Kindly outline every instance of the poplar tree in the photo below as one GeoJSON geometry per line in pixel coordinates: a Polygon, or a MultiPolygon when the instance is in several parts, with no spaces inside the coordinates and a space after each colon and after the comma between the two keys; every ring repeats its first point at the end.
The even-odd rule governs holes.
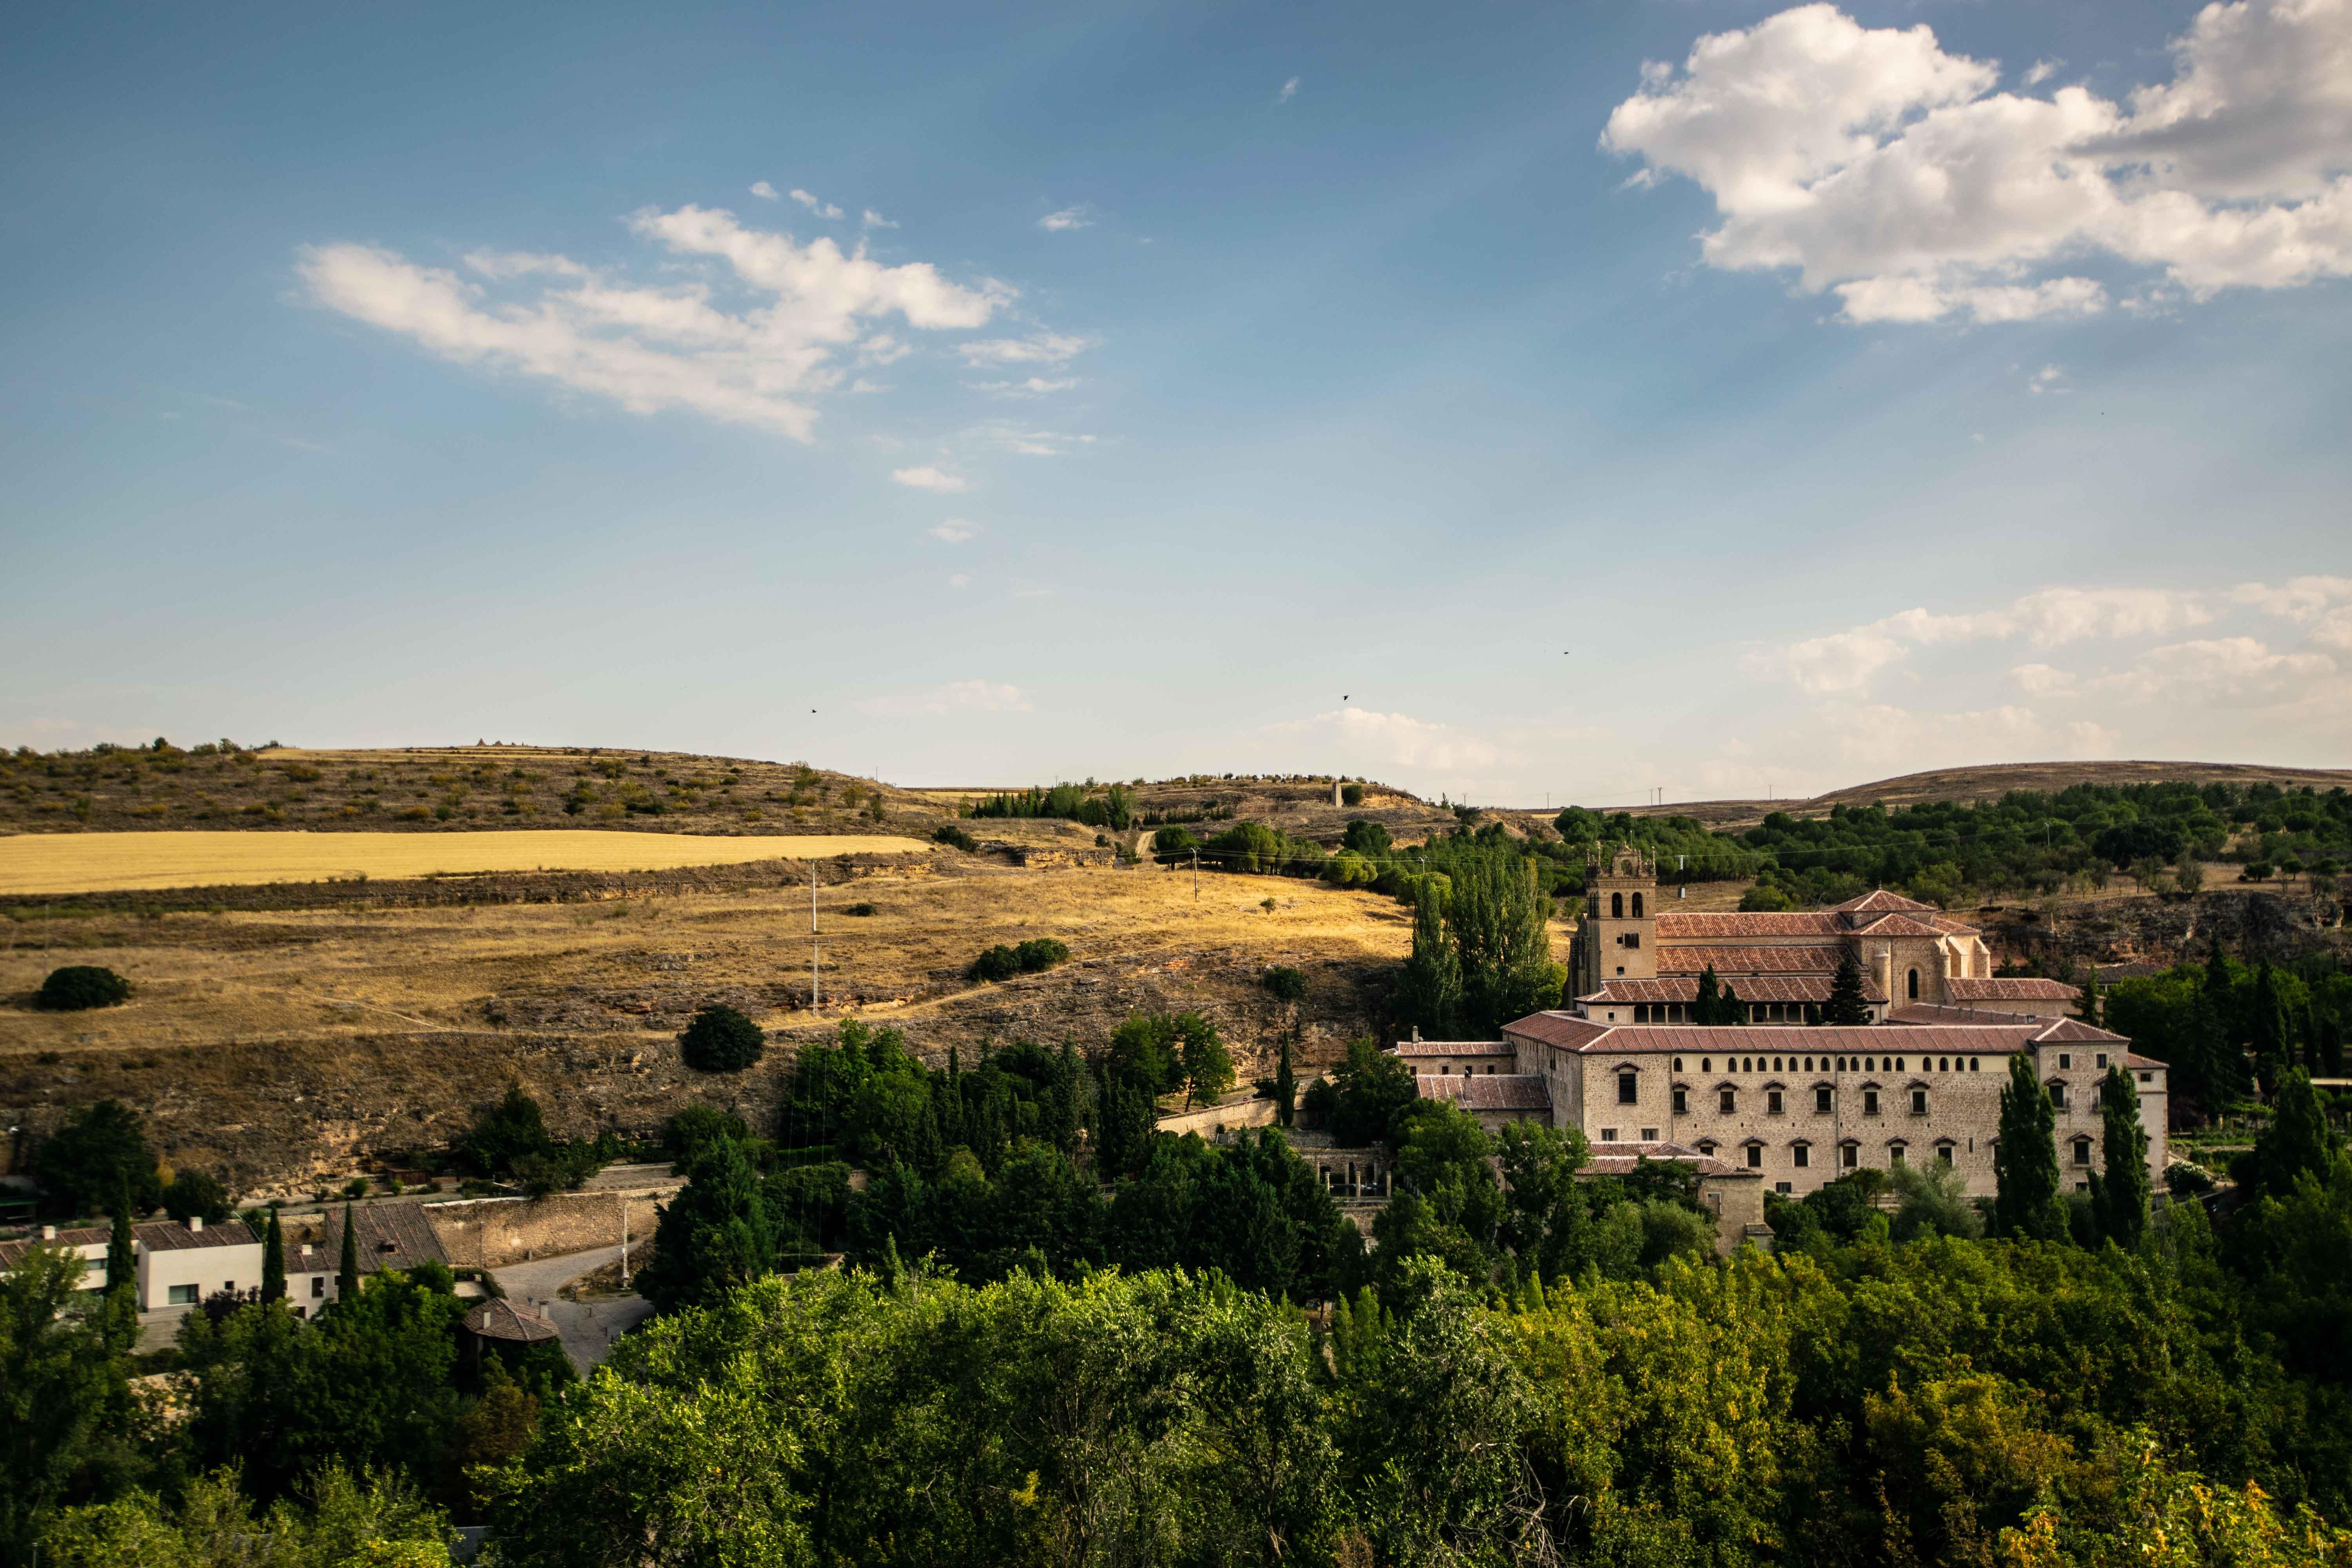
{"type": "Polygon", "coordinates": [[[2033,1054],[2020,1050],[2010,1058],[2010,1083],[2000,1090],[2000,1131],[1994,1163],[1998,1186],[1995,1205],[1995,1229],[2011,1237],[2062,1239],[2070,1234],[2069,1219],[2060,1194],[2060,1178],[2054,1138],[2054,1113],[2047,1092],[2038,1079],[2033,1054]]]}
{"type": "Polygon", "coordinates": [[[2103,1170],[2092,1176],[2093,1206],[2101,1234],[2126,1251],[2137,1250],[2146,1227],[2151,1187],[2147,1166],[2147,1138],[2141,1125],[2137,1091],[2129,1074],[2119,1066],[2111,1066],[2100,1084],[2099,1098],[2103,1128],[2102,1152],[2103,1170]]]}
{"type": "Polygon", "coordinates": [[[2103,998],[2095,966],[2085,966],[2083,972],[2075,1016],[2083,1022],[2095,1027],[2102,1026],[2103,998]]]}
{"type": "Polygon", "coordinates": [[[1397,1000],[1404,1022],[1439,1039],[1453,1037],[1458,1028],[1463,1001],[1463,979],[1460,957],[1448,933],[1443,907],[1444,896],[1434,884],[1425,880],[1416,891],[1414,925],[1411,952],[1399,981],[1397,1000]]]}
{"type": "Polygon", "coordinates": [[[2272,965],[2266,960],[2258,967],[2249,1023],[2258,1079],[2264,1092],[2275,1092],[2289,1059],[2287,1020],[2272,965]]]}
{"type": "Polygon", "coordinates": [[[1842,944],[1839,963],[1822,1016],[1823,1025],[1846,1026],[1865,1026],[1872,1021],[1862,969],[1853,948],[1842,944]]]}
{"type": "Polygon", "coordinates": [[[2300,1175],[2325,1176],[2331,1152],[2328,1129],[2308,1074],[2300,1068],[2288,1072],[2281,1082],[2270,1126],[2256,1142],[2256,1162],[2263,1188],[2271,1195],[2283,1198],[2292,1194],[2300,1175]]]}
{"type": "Polygon", "coordinates": [[[1295,1110],[1296,1083],[1292,1057],[1292,1042],[1289,1034],[1285,1034],[1280,1040],[1275,1086],[1276,1115],[1278,1125],[1287,1129],[1293,1125],[1295,1110]]]}
{"type": "Polygon", "coordinates": [[[285,1260],[282,1234],[278,1211],[274,1207],[269,1210],[265,1234],[260,1289],[260,1300],[266,1302],[285,1300],[287,1293],[285,1260]]]}
{"type": "Polygon", "coordinates": [[[111,1226],[106,1261],[107,1290],[110,1292],[135,1284],[135,1254],[131,1226],[130,1189],[127,1182],[119,1186],[117,1197],[112,1205],[111,1226]]]}
{"type": "Polygon", "coordinates": [[[337,1278],[338,1301],[352,1301],[357,1299],[360,1289],[360,1270],[352,1205],[347,1203],[337,1278]]]}

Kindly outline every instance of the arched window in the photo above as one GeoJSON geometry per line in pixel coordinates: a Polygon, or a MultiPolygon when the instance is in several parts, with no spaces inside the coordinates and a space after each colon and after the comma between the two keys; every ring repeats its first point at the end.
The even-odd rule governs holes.
{"type": "Polygon", "coordinates": [[[1920,995],[1919,972],[1914,968],[1907,971],[1906,986],[1908,999],[1916,1001],[1920,995]]]}
{"type": "Polygon", "coordinates": [[[1611,896],[1611,914],[1612,919],[1622,919],[1624,913],[1623,903],[1623,894],[1613,892],[1611,896]]]}
{"type": "Polygon", "coordinates": [[[1632,917],[1638,920],[1643,917],[1643,895],[1638,891],[1633,894],[1631,910],[1632,917]]]}
{"type": "Polygon", "coordinates": [[[1937,1071],[1949,1071],[1949,1063],[1948,1058],[1937,1058],[1937,1071]]]}

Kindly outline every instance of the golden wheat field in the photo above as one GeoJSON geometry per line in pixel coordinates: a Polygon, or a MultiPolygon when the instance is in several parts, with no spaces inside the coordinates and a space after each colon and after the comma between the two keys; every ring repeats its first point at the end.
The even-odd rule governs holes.
{"type": "Polygon", "coordinates": [[[0,837],[0,894],[36,895],[351,879],[538,870],[645,871],[782,858],[810,859],[843,855],[924,851],[929,847],[915,839],[890,836],[811,835],[727,837],[593,830],[515,830],[444,834],[174,831],[26,835],[0,837]]]}

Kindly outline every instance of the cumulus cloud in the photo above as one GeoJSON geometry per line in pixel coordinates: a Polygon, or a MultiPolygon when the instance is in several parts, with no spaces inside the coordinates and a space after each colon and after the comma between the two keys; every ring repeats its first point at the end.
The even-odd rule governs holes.
{"type": "Polygon", "coordinates": [[[2257,638],[2243,636],[2181,642],[2148,650],[2128,669],[2098,680],[2097,687],[2128,700],[2151,702],[2267,706],[2308,696],[2315,686],[2338,686],[2338,668],[2334,659],[2319,653],[2277,653],[2257,638]]]}
{"type": "Polygon", "coordinates": [[[845,350],[877,363],[897,356],[898,339],[869,331],[875,319],[896,316],[910,330],[970,330],[985,325],[1013,293],[991,279],[971,288],[951,282],[929,262],[887,266],[824,237],[802,246],[789,235],[745,227],[731,212],[688,205],[670,212],[645,209],[630,218],[632,232],[690,263],[705,263],[701,275],[653,286],[630,282],[560,256],[479,252],[464,258],[464,271],[420,265],[389,249],[348,243],[304,247],[297,270],[315,303],[409,339],[443,358],[545,378],[573,391],[608,397],[635,414],[680,409],[808,440],[815,416],[810,399],[839,385],[845,350]],[[721,285],[747,299],[723,302],[721,285]]]}
{"type": "MultiPolygon", "coordinates": [[[[941,716],[960,712],[1034,712],[1034,704],[1018,686],[969,679],[919,692],[879,697],[858,704],[867,713],[894,716],[941,716]]],[[[965,583],[950,578],[950,586],[962,587],[965,583]]]]}
{"type": "Polygon", "coordinates": [[[2038,395],[2047,392],[2062,392],[2068,390],[2062,384],[2065,374],[2062,366],[2047,364],[2028,379],[2027,386],[2030,394],[2038,395]]]}
{"type": "Polygon", "coordinates": [[[1276,104],[1286,104],[1295,98],[1301,83],[1301,78],[1295,76],[1286,79],[1277,92],[1276,104]]]}
{"type": "Polygon", "coordinates": [[[887,219],[873,209],[866,208],[862,216],[862,226],[870,228],[887,228],[894,229],[899,226],[898,223],[887,219]]]}
{"type": "Polygon", "coordinates": [[[837,220],[844,216],[843,210],[837,205],[823,202],[812,193],[794,187],[787,193],[791,199],[821,218],[837,220]]]}
{"type": "Polygon", "coordinates": [[[781,199],[781,194],[768,182],[761,179],[749,187],[750,194],[765,200],[772,201],[781,199]]]}
{"type": "MultiPolygon", "coordinates": [[[[1957,316],[1990,322],[2095,312],[2109,303],[2102,283],[2065,270],[2071,259],[2098,254],[2154,269],[2195,298],[2229,287],[2285,288],[2352,273],[2352,0],[2244,0],[2207,5],[2173,47],[2173,78],[2135,89],[2126,106],[2071,86],[2042,96],[1998,89],[1999,66],[1944,51],[1927,25],[1871,30],[1826,3],[1790,8],[1745,29],[1700,37],[1681,67],[1647,63],[1640,89],[1612,110],[1601,145],[1643,162],[1633,184],[1685,175],[1711,194],[1722,222],[1701,239],[1708,264],[1732,269],[1794,269],[1807,292],[1834,291],[1850,321],[1918,322],[1957,316]]],[[[2052,72],[2036,66],[2023,84],[2037,88],[2052,72]]]]}
{"type": "Polygon", "coordinates": [[[1092,226],[1094,220],[1083,205],[1061,209],[1045,216],[1038,220],[1038,227],[1052,232],[1068,231],[1092,226]]]}
{"type": "Polygon", "coordinates": [[[2020,637],[2037,647],[2053,647],[2093,638],[2123,638],[2158,635],[2210,623],[2216,614],[2198,594],[2161,589],[2085,589],[2057,587],[2025,595],[2005,608],[1973,614],[1938,615],[1918,606],[1855,628],[1793,643],[1765,665],[1776,664],[1799,688],[1818,696],[1863,690],[1879,671],[1904,659],[1911,647],[2020,637]]]}
{"type": "Polygon", "coordinates": [[[898,483],[912,488],[940,493],[960,493],[969,489],[969,482],[964,477],[945,471],[934,466],[923,465],[893,470],[891,477],[898,483]]]}
{"type": "Polygon", "coordinates": [[[1507,760],[1505,751],[1493,743],[1450,726],[1360,708],[1343,708],[1307,719],[1266,726],[1270,733],[1321,732],[1352,757],[1371,759],[1398,767],[1451,770],[1491,767],[1507,760]]]}
{"type": "Polygon", "coordinates": [[[1834,742],[1848,770],[1909,771],[2033,756],[2071,760],[2112,757],[2123,742],[2121,731],[2090,720],[2050,719],[2030,707],[2010,704],[1960,711],[1920,711],[1883,704],[1869,704],[1833,711],[1834,742]]]}
{"type": "Polygon", "coordinates": [[[975,525],[962,518],[950,518],[928,531],[931,537],[948,542],[961,542],[971,539],[978,532],[975,525]]]}

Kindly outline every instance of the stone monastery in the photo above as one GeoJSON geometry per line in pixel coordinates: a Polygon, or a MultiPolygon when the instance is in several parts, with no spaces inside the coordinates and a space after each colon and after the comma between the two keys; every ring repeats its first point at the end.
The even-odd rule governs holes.
{"type": "Polygon", "coordinates": [[[1992,1195],[2000,1092],[2013,1056],[2026,1054],[2053,1103],[2060,1169],[2083,1192],[2099,1158],[2098,1082],[2116,1065],[2136,1080],[2152,1179],[2161,1190],[2168,1111],[2166,1065],[2130,1052],[2128,1040],[2067,1016],[2078,992],[2059,981],[1995,977],[1981,931],[1927,906],[1881,890],[1819,912],[1680,913],[1659,910],[1654,864],[1629,847],[1593,877],[1570,961],[1572,1005],[1514,1021],[1497,1041],[1400,1043],[1394,1053],[1412,1061],[1422,1096],[1454,1100],[1492,1129],[1522,1119],[1582,1131],[1598,1173],[1649,1158],[1694,1163],[1729,1245],[1761,1225],[1764,1190],[1800,1196],[1854,1169],[1933,1162],[1958,1169],[1970,1196],[1992,1195]],[[1844,952],[1857,956],[1874,1021],[1868,1026],[1811,1026],[1844,952]],[[1748,1026],[1702,1028],[1687,1022],[1701,973],[1709,966],[1748,1008],[1748,1026]]]}

